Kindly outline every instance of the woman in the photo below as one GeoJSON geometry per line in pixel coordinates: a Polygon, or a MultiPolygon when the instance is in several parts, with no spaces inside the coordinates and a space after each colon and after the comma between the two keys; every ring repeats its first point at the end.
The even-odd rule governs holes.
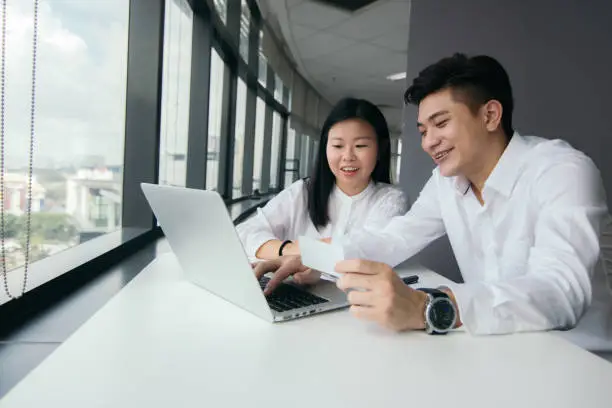
{"type": "MultiPolygon", "coordinates": [[[[299,255],[298,237],[304,235],[328,242],[354,230],[369,225],[384,226],[392,217],[407,212],[407,201],[400,190],[390,185],[390,139],[388,127],[384,116],[376,106],[366,100],[347,98],[338,102],[327,118],[322,129],[315,167],[309,179],[297,181],[274,197],[252,217],[237,227],[240,238],[249,256],[261,259],[273,259],[285,255],[299,255]]],[[[320,276],[310,271],[294,274],[294,280],[299,283],[314,283],[320,276]]]]}

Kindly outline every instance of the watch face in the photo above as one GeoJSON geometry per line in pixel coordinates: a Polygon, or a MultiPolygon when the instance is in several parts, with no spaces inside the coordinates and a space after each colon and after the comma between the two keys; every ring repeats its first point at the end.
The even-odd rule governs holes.
{"type": "Polygon", "coordinates": [[[438,298],[433,300],[429,309],[428,316],[429,320],[436,331],[446,331],[452,329],[455,323],[456,314],[452,302],[446,298],[438,298]]]}

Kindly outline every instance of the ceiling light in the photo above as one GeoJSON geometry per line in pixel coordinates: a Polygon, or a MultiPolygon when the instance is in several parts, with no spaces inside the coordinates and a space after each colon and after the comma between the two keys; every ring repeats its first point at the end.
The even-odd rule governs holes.
{"type": "Polygon", "coordinates": [[[406,72],[399,72],[401,73],[396,73],[388,76],[385,78],[389,79],[387,80],[396,81],[407,78],[406,77],[406,72]]]}

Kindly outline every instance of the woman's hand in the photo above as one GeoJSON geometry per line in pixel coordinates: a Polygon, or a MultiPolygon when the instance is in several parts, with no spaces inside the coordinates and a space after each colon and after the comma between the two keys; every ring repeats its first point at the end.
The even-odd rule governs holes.
{"type": "Polygon", "coordinates": [[[315,284],[319,281],[321,277],[321,273],[316,270],[310,269],[310,268],[303,272],[299,272],[293,275],[293,280],[297,283],[301,285],[311,285],[315,284]]]}
{"type": "Polygon", "coordinates": [[[294,275],[294,280],[300,284],[312,284],[317,282],[320,278],[320,274],[303,265],[299,256],[283,256],[276,259],[257,263],[254,267],[255,276],[259,279],[268,272],[274,272],[273,276],[268,283],[263,294],[268,295],[281,283],[290,276],[294,275]]]}

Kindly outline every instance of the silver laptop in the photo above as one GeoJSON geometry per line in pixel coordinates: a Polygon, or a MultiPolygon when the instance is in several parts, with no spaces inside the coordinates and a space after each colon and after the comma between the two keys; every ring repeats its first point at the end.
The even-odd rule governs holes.
{"type": "Polygon", "coordinates": [[[348,306],[346,294],[337,288],[333,282],[322,280],[317,284],[309,287],[301,287],[288,280],[267,297],[263,295],[262,288],[270,277],[264,277],[259,282],[254,274],[249,261],[221,196],[213,191],[183,188],[142,183],[141,187],[160,225],[188,280],[214,294],[266,320],[273,322],[284,321],[341,308],[348,306]]]}

